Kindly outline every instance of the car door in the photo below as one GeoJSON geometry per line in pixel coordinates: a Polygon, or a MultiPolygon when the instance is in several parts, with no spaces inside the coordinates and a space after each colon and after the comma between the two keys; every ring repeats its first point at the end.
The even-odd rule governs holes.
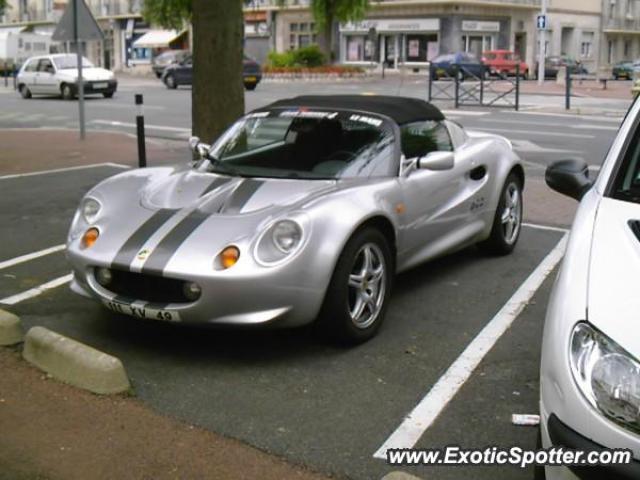
{"type": "Polygon", "coordinates": [[[416,159],[434,151],[453,151],[455,159],[454,166],[451,170],[435,171],[420,169],[410,169],[410,173],[401,175],[400,180],[405,197],[406,210],[404,216],[406,220],[404,248],[408,256],[423,259],[442,253],[463,240],[478,233],[482,227],[469,225],[471,200],[467,194],[471,157],[460,154],[460,150],[455,148],[449,131],[444,122],[425,121],[408,124],[401,127],[401,142],[405,163],[412,159],[416,159]]]}
{"type": "Polygon", "coordinates": [[[193,80],[193,68],[192,57],[188,56],[181,62],[179,66],[176,70],[179,84],[184,85],[191,85],[193,80]]]}
{"type": "Polygon", "coordinates": [[[56,71],[52,61],[48,58],[44,58],[39,60],[37,69],[35,82],[37,90],[37,93],[46,94],[59,94],[58,83],[55,77],[55,73],[56,71]]]}

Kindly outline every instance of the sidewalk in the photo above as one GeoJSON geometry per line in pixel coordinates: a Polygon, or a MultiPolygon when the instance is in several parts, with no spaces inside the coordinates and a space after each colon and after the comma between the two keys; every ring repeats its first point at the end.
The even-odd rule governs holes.
{"type": "Polygon", "coordinates": [[[59,480],[143,479],[288,480],[321,480],[326,478],[234,440],[158,415],[133,398],[117,397],[99,397],[52,380],[22,360],[18,352],[0,347],[0,462],[0,480],[30,480],[34,479],[59,480]]]}
{"type": "MultiPolygon", "coordinates": [[[[47,378],[45,374],[27,364],[16,350],[0,347],[0,480],[173,479],[210,479],[321,480],[325,478],[244,444],[155,413],[137,399],[124,397],[99,397],[47,378]]],[[[137,147],[135,138],[121,133],[87,132],[87,139],[80,143],[77,131],[61,130],[18,129],[0,131],[0,176],[108,162],[118,163],[134,166],[137,162],[137,147]]],[[[148,166],[185,161],[190,157],[186,142],[153,142],[147,141],[148,166]]]]}

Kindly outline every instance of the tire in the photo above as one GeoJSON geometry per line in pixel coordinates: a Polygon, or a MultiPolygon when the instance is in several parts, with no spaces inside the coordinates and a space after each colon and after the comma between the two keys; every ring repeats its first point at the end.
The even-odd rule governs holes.
{"type": "Polygon", "coordinates": [[[103,97],[108,99],[113,98],[115,92],[103,92],[103,97]]]}
{"type": "Polygon", "coordinates": [[[332,276],[318,320],[317,325],[325,336],[337,343],[351,345],[363,343],[376,335],[384,319],[392,286],[394,265],[387,239],[378,229],[366,228],[355,233],[345,246],[339,258],[332,276]],[[365,302],[363,295],[367,296],[373,303],[365,302]],[[369,258],[369,267],[365,267],[365,258],[369,258]]]}
{"type": "Polygon", "coordinates": [[[164,77],[164,82],[168,89],[177,89],[178,85],[175,78],[172,74],[169,74],[164,77]]]}
{"type": "Polygon", "coordinates": [[[68,100],[72,100],[75,98],[75,94],[71,85],[67,84],[63,84],[61,87],[61,95],[63,99],[68,100]]]}
{"type": "Polygon", "coordinates": [[[25,85],[21,85],[19,91],[23,99],[28,99],[32,98],[32,94],[28,87],[25,85]]]}
{"type": "Polygon", "coordinates": [[[162,72],[155,72],[156,77],[159,79],[161,79],[162,75],[162,72]]]}
{"type": "Polygon", "coordinates": [[[244,86],[247,91],[253,91],[256,89],[257,85],[257,83],[245,83],[244,86]]]}
{"type": "Polygon", "coordinates": [[[512,172],[508,176],[502,189],[497,209],[494,218],[491,233],[488,239],[478,244],[481,249],[489,253],[497,255],[506,255],[511,253],[514,249],[520,236],[523,211],[522,183],[516,174],[512,172]],[[506,204],[508,198],[511,205],[506,204]]]}

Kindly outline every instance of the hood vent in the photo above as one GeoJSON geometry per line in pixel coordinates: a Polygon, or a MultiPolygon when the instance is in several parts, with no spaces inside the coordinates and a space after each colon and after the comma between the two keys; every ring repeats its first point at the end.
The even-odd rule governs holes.
{"type": "Polygon", "coordinates": [[[629,226],[639,241],[640,239],[640,220],[631,220],[628,222],[629,226]]]}

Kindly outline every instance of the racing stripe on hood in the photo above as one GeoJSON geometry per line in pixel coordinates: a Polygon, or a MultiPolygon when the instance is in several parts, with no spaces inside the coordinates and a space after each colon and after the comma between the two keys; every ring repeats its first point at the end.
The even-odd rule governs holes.
{"type": "Polygon", "coordinates": [[[205,196],[212,191],[226,184],[231,181],[231,178],[230,178],[221,177],[216,179],[204,190],[200,196],[203,197],[205,196]]]}
{"type": "Polygon", "coordinates": [[[230,214],[239,213],[255,193],[265,182],[261,180],[249,179],[245,179],[232,193],[220,210],[220,213],[225,213],[230,214]]]}
{"type": "Polygon", "coordinates": [[[142,274],[162,275],[164,269],[171,258],[182,244],[205,220],[209,218],[209,214],[203,212],[199,210],[194,210],[179,223],[160,241],[142,267],[142,274]]]}
{"type": "Polygon", "coordinates": [[[176,210],[170,209],[161,209],[156,212],[146,221],[127,239],[114,258],[112,262],[112,268],[116,266],[130,266],[138,253],[150,236],[176,213],[176,210]]]}

